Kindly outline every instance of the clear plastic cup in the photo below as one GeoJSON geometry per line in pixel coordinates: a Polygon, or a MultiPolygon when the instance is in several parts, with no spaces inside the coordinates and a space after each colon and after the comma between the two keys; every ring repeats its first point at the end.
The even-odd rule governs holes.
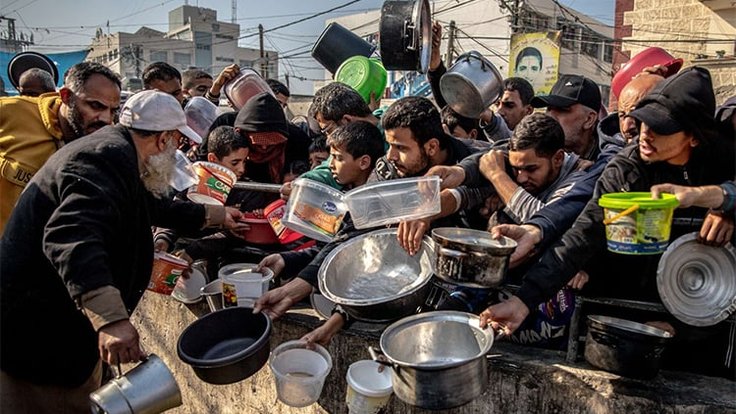
{"type": "Polygon", "coordinates": [[[312,404],[319,399],[326,378],[332,367],[332,358],[324,347],[314,344],[312,349],[307,349],[305,341],[296,340],[283,343],[273,350],[269,362],[269,366],[274,376],[278,399],[285,404],[294,407],[304,407],[312,404]]]}
{"type": "Polygon", "coordinates": [[[222,281],[223,302],[225,307],[241,306],[242,307],[252,307],[256,299],[268,291],[269,285],[274,275],[270,269],[264,268],[260,271],[256,272],[257,265],[246,263],[240,263],[223,266],[217,274],[222,281]]]}
{"type": "Polygon", "coordinates": [[[346,377],[348,386],[347,388],[346,401],[350,414],[375,414],[387,406],[393,392],[392,386],[391,369],[385,368],[379,372],[380,364],[371,360],[361,360],[350,365],[346,377]]]}

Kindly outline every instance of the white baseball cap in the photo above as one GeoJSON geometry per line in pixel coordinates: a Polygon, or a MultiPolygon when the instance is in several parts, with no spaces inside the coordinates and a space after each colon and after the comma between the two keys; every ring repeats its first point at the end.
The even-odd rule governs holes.
{"type": "Polygon", "coordinates": [[[188,126],[185,114],[180,104],[172,95],[154,90],[146,90],[137,93],[127,99],[120,113],[119,122],[122,126],[148,131],[166,131],[177,130],[196,143],[202,143],[202,137],[188,126]]]}

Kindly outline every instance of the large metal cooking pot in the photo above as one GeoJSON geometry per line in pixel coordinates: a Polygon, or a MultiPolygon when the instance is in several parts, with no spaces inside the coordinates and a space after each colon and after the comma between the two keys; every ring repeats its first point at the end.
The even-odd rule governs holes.
{"type": "Polygon", "coordinates": [[[514,240],[506,237],[495,239],[487,232],[469,229],[449,228],[439,228],[432,230],[432,238],[435,244],[435,251],[436,259],[435,274],[441,279],[454,284],[470,287],[481,288],[496,287],[503,283],[508,268],[509,258],[515,249],[517,244],[514,240]]]}
{"type": "Polygon", "coordinates": [[[440,79],[440,90],[448,105],[456,112],[466,117],[473,118],[479,118],[480,114],[501,96],[503,92],[503,78],[498,70],[491,62],[476,51],[471,51],[458,57],[456,61],[440,79]]]}
{"type": "Polygon", "coordinates": [[[661,363],[661,355],[667,343],[671,340],[672,336],[669,332],[647,325],[627,320],[607,316],[591,315],[588,318],[588,332],[586,338],[584,356],[587,362],[596,367],[606,371],[629,377],[648,379],[654,377],[658,373],[661,363]]]}
{"type": "Polygon", "coordinates": [[[270,336],[272,327],[270,318],[262,313],[254,314],[252,308],[240,307],[231,307],[208,314],[189,325],[180,335],[177,345],[177,352],[180,359],[191,366],[198,377],[209,384],[231,384],[246,378],[257,372],[268,360],[270,349],[270,336]]]}
{"type": "Polygon", "coordinates": [[[319,270],[319,287],[322,294],[329,300],[341,305],[349,315],[357,319],[370,322],[389,322],[414,313],[424,302],[431,287],[429,283],[433,272],[434,254],[428,238],[423,241],[422,246],[416,254],[411,257],[399,244],[397,238],[397,228],[374,231],[348,240],[333,250],[326,258],[319,270]]]}
{"type": "Polygon", "coordinates": [[[374,360],[392,367],[393,390],[400,399],[409,404],[432,410],[447,409],[465,404],[476,398],[487,388],[488,376],[486,355],[492,346],[496,335],[492,329],[480,329],[478,317],[468,313],[453,311],[437,311],[411,316],[400,320],[386,328],[380,339],[380,345],[383,356],[376,355],[375,349],[369,348],[374,360]]]}
{"type": "Polygon", "coordinates": [[[390,0],[384,2],[382,7],[379,30],[380,50],[384,67],[388,70],[412,70],[426,73],[428,70],[432,44],[431,17],[428,0],[390,0]]]}

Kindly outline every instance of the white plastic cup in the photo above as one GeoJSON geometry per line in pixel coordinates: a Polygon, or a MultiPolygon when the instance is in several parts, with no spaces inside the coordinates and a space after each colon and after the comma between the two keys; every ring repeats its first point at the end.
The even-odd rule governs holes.
{"type": "Polygon", "coordinates": [[[381,410],[387,406],[393,392],[392,387],[391,369],[386,367],[379,373],[379,369],[383,365],[371,360],[361,360],[350,365],[346,377],[348,386],[346,396],[346,401],[350,414],[376,414],[381,410]]]}
{"type": "Polygon", "coordinates": [[[269,362],[269,366],[274,376],[278,399],[283,403],[292,407],[305,407],[314,403],[319,399],[326,378],[332,367],[332,358],[323,346],[314,344],[314,349],[307,349],[305,341],[296,340],[283,343],[273,350],[269,362]]]}
{"type": "Polygon", "coordinates": [[[220,276],[222,280],[222,293],[223,303],[226,308],[234,306],[242,306],[248,308],[252,308],[256,300],[268,291],[269,284],[273,278],[273,272],[265,268],[263,273],[257,272],[253,269],[244,268],[244,269],[228,272],[220,276]]]}

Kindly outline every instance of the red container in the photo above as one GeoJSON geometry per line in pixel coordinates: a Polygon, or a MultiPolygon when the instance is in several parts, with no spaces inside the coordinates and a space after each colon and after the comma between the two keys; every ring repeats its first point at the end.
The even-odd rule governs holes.
{"type": "Polygon", "coordinates": [[[281,221],[286,209],[286,202],[283,200],[278,200],[266,206],[264,213],[272,229],[278,237],[279,242],[285,245],[296,241],[305,236],[304,235],[288,228],[283,225],[281,221]]]}
{"type": "Polygon", "coordinates": [[[251,213],[244,213],[241,221],[250,225],[250,230],[247,230],[242,233],[246,242],[256,244],[278,244],[280,241],[270,224],[267,218],[251,213]]]}
{"type": "Polygon", "coordinates": [[[165,295],[170,295],[176,285],[177,280],[189,265],[187,261],[167,253],[162,252],[154,253],[154,258],[151,278],[148,287],[149,290],[165,295]]]}
{"type": "Polygon", "coordinates": [[[673,56],[663,49],[658,47],[649,47],[636,55],[622,66],[612,79],[611,90],[616,97],[619,97],[622,90],[631,80],[634,76],[641,72],[644,68],[657,65],[663,65],[668,69],[665,78],[669,77],[677,73],[682,66],[683,60],[673,56]]]}

